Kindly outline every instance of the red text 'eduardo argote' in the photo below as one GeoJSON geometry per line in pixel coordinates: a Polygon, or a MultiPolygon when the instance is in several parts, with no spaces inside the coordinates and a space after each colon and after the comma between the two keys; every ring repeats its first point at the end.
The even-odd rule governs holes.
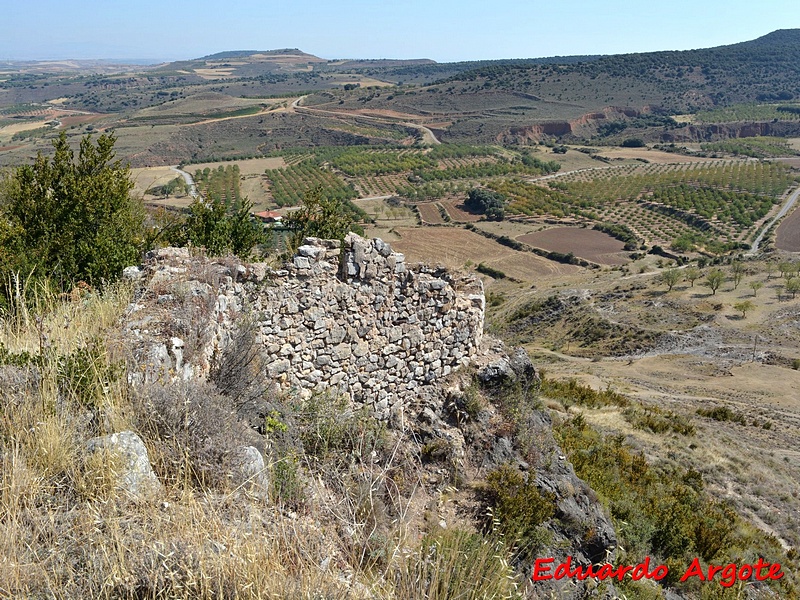
{"type": "MultiPolygon", "coordinates": [[[[633,580],[648,579],[659,581],[666,577],[669,572],[667,565],[656,565],[651,568],[649,555],[642,563],[634,565],[620,565],[616,567],[610,564],[582,566],[572,566],[572,557],[568,556],[566,561],[554,566],[555,558],[539,558],[535,560],[531,581],[541,581],[566,578],[579,580],[592,579],[603,580],[616,578],[621,582],[626,575],[633,580]]],[[[702,581],[713,581],[718,574],[720,586],[731,587],[738,581],[754,580],[758,581],[777,580],[784,576],[779,563],[765,563],[761,557],[755,564],[744,564],[740,566],[732,563],[724,566],[710,565],[705,570],[696,557],[680,578],[682,582],[694,577],[702,581]]]]}

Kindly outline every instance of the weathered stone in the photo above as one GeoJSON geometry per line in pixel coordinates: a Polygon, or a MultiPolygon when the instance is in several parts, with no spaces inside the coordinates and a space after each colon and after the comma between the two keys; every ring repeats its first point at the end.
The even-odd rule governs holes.
{"type": "Polygon", "coordinates": [[[346,329],[338,325],[337,326],[332,327],[329,335],[330,343],[335,344],[341,343],[344,339],[346,334],[346,329]]]}
{"type": "Polygon", "coordinates": [[[361,341],[353,345],[352,352],[354,356],[358,358],[363,357],[368,355],[370,350],[368,342],[361,341]]]}
{"type": "Polygon", "coordinates": [[[301,257],[305,257],[313,259],[317,259],[324,256],[325,252],[324,248],[317,246],[307,245],[303,245],[297,248],[297,254],[301,257]]]}
{"type": "Polygon", "coordinates": [[[286,359],[280,359],[276,361],[267,365],[267,372],[269,376],[273,378],[279,375],[288,371],[291,365],[290,361],[286,359]]]}
{"type": "Polygon", "coordinates": [[[234,487],[245,489],[257,497],[268,500],[270,490],[269,469],[266,468],[263,456],[258,449],[252,446],[244,446],[237,449],[232,459],[233,469],[230,475],[234,487]]]}
{"type": "Polygon", "coordinates": [[[351,346],[346,343],[339,343],[333,350],[332,354],[337,360],[341,361],[350,357],[352,354],[351,346]]]}
{"type": "Polygon", "coordinates": [[[135,499],[143,499],[161,491],[162,487],[152,469],[146,447],[138,435],[130,431],[124,431],[117,433],[92,439],[87,442],[87,450],[91,453],[102,451],[112,454],[114,463],[117,488],[135,499]]]}
{"type": "Polygon", "coordinates": [[[141,269],[137,266],[130,266],[123,269],[122,275],[123,279],[134,281],[137,281],[143,277],[143,273],[141,269]]]}
{"type": "Polygon", "coordinates": [[[294,266],[299,269],[309,269],[311,265],[308,258],[300,256],[295,256],[293,262],[294,266]]]}
{"type": "Polygon", "coordinates": [[[392,253],[390,245],[379,238],[374,238],[373,243],[375,248],[380,255],[384,257],[389,257],[392,253]]]}

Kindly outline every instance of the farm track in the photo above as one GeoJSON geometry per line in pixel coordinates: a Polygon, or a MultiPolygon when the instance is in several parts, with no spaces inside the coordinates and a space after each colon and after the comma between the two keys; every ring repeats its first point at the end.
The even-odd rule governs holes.
{"type": "MultiPolygon", "coordinates": [[[[776,231],[775,245],[779,249],[794,252],[800,251],[800,213],[795,212],[780,225],[776,231]]],[[[764,227],[759,235],[753,243],[751,250],[746,254],[751,255],[757,253],[761,241],[767,230],[790,211],[800,196],[800,186],[789,197],[787,201],[777,215],[764,227]]]]}
{"type": "Polygon", "coordinates": [[[435,136],[432,130],[422,125],[411,122],[404,122],[367,115],[356,115],[349,113],[313,108],[305,107],[301,105],[301,101],[308,96],[302,96],[291,103],[291,108],[296,112],[301,114],[305,113],[314,116],[327,116],[340,119],[352,119],[357,118],[366,119],[376,123],[391,125],[401,125],[410,127],[418,130],[422,135],[423,141],[429,144],[438,145],[442,143],[435,136]]]}
{"type": "Polygon", "coordinates": [[[182,170],[177,166],[171,166],[170,168],[181,176],[189,187],[189,191],[190,195],[194,198],[198,197],[197,187],[191,174],[187,172],[182,170]]]}

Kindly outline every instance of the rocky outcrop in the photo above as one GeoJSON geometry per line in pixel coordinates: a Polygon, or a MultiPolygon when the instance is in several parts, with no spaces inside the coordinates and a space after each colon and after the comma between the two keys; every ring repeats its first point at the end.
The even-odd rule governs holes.
{"type": "Polygon", "coordinates": [[[551,121],[522,126],[512,127],[497,136],[497,141],[504,144],[535,143],[547,138],[589,138],[596,134],[599,126],[607,122],[635,118],[640,116],[649,110],[640,111],[629,107],[617,107],[609,106],[598,112],[584,114],[577,118],[567,121],[551,121]]]}
{"type": "MultiPolygon", "coordinates": [[[[473,419],[459,416],[463,409],[465,391],[454,388],[447,391],[445,400],[440,404],[430,401],[415,422],[415,435],[430,446],[436,446],[435,440],[446,440],[452,450],[452,457],[466,480],[476,473],[485,474],[503,465],[509,465],[520,471],[542,491],[552,496],[555,504],[553,518],[544,524],[550,540],[537,554],[543,557],[552,557],[557,565],[571,555],[573,564],[585,566],[614,561],[617,548],[617,536],[609,516],[589,486],[576,475],[573,467],[555,440],[550,415],[545,409],[533,409],[523,417],[525,437],[536,440],[535,451],[523,457],[520,453],[519,440],[497,425],[503,418],[495,403],[504,401],[508,394],[535,386],[538,382],[538,375],[524,348],[517,348],[512,352],[496,340],[486,340],[494,343],[485,345],[476,361],[476,375],[482,389],[494,403],[485,406],[473,419]]],[[[569,579],[552,580],[532,583],[529,598],[559,598],[575,600],[587,597],[590,583],[569,579]]],[[[606,585],[606,590],[608,599],[617,597],[613,585],[606,585]]],[[[528,569],[531,565],[525,564],[519,568],[528,569]]]]}
{"type": "Polygon", "coordinates": [[[482,337],[485,302],[481,283],[473,278],[461,278],[447,272],[407,268],[404,255],[394,252],[382,239],[367,240],[350,233],[340,249],[338,242],[308,238],[285,269],[273,270],[263,264],[247,265],[193,258],[186,249],[163,249],[151,255],[145,267],[144,284],[138,301],[130,307],[126,328],[137,342],[138,381],[168,378],[186,379],[207,376],[216,357],[232,340],[234,331],[244,323],[255,328],[257,340],[264,352],[266,373],[283,391],[295,390],[301,397],[324,391],[348,395],[355,404],[369,405],[382,420],[419,395],[419,388],[430,385],[466,363],[476,351],[482,337]]]}
{"type": "Polygon", "coordinates": [[[690,142],[708,142],[736,138],[743,138],[761,136],[791,137],[800,135],[800,121],[766,121],[764,122],[747,122],[712,124],[702,124],[692,125],[664,132],[661,136],[661,141],[667,143],[690,142]]]}

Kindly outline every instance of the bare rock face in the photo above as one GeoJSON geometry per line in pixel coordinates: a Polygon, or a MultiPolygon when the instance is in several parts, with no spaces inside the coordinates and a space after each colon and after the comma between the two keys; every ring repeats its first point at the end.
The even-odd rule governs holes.
{"type": "Polygon", "coordinates": [[[113,454],[115,458],[114,465],[119,471],[115,473],[117,488],[133,499],[144,499],[157,494],[162,490],[162,486],[153,471],[146,448],[141,438],[130,430],[92,439],[87,442],[87,451],[91,453],[106,451],[113,454]]]}

